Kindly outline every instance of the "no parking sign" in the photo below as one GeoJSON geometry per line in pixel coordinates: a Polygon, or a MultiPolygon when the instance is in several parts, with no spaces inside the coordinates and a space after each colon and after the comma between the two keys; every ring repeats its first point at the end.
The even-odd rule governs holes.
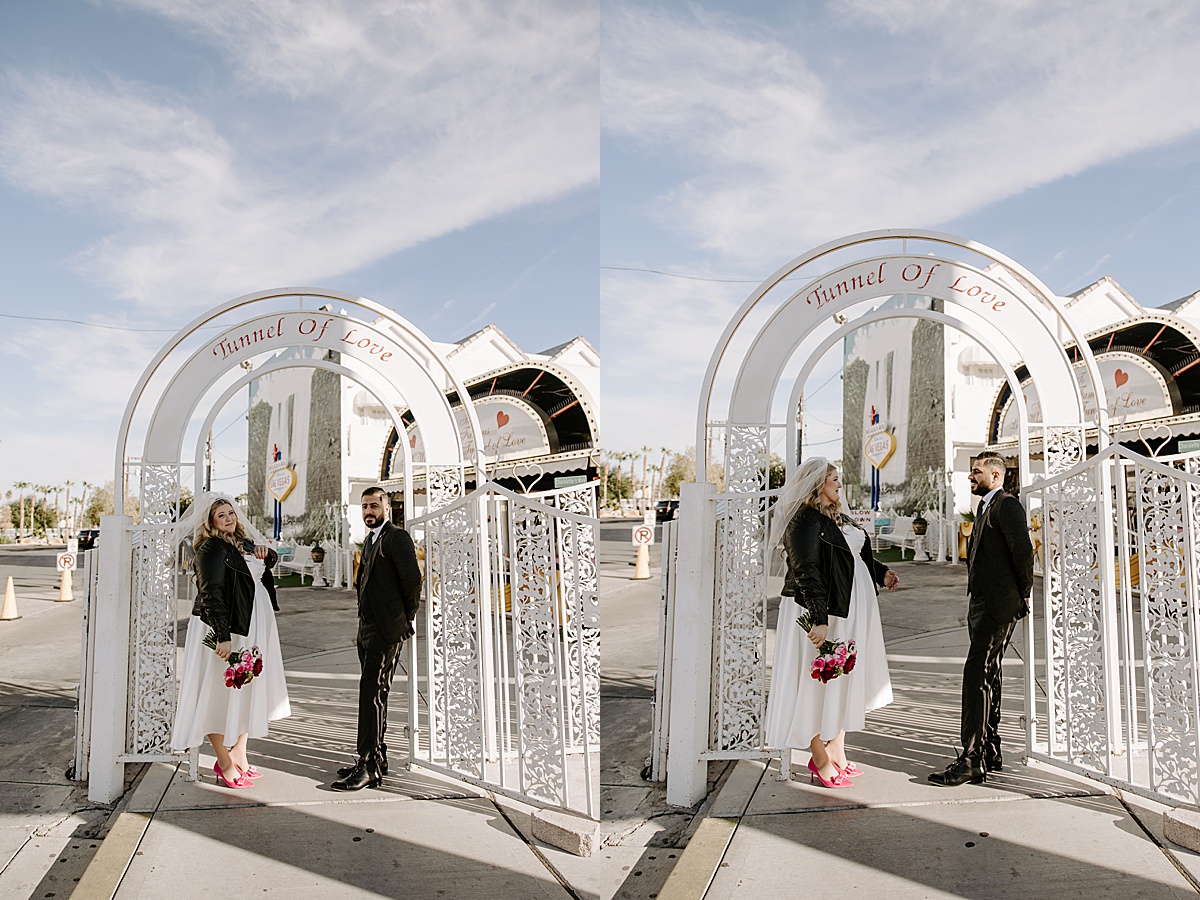
{"type": "Polygon", "coordinates": [[[643,545],[650,545],[654,543],[654,530],[653,526],[643,524],[634,527],[632,535],[632,543],[634,546],[643,545]]]}
{"type": "Polygon", "coordinates": [[[57,554],[57,564],[56,566],[58,571],[63,571],[74,570],[76,563],[76,555],[69,552],[65,552],[57,554]]]}

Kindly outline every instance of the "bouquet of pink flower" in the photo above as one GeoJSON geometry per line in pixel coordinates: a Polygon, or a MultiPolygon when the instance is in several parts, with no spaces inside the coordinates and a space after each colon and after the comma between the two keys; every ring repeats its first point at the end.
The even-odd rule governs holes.
{"type": "MultiPolygon", "coordinates": [[[[813,679],[817,679],[825,683],[843,674],[848,674],[853,670],[856,663],[856,642],[852,640],[845,642],[826,640],[821,645],[811,667],[810,674],[813,679]]],[[[812,627],[811,617],[806,613],[797,617],[797,623],[806,634],[812,627]]]]}
{"type": "MultiPolygon", "coordinates": [[[[263,660],[261,652],[256,645],[248,649],[236,650],[231,652],[227,659],[228,666],[224,674],[225,686],[231,688],[239,689],[262,673],[263,667],[263,660]]],[[[211,649],[215,649],[217,643],[214,631],[210,630],[206,636],[203,643],[211,649]]]]}

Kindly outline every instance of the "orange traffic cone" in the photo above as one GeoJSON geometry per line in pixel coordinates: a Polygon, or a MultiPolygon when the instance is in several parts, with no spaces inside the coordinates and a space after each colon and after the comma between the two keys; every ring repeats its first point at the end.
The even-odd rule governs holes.
{"type": "Polygon", "coordinates": [[[68,602],[73,601],[72,580],[72,569],[64,569],[62,573],[58,602],[68,602]]]}
{"type": "Polygon", "coordinates": [[[0,608],[0,621],[15,620],[21,618],[18,613],[12,576],[8,576],[2,608],[0,608]]]}

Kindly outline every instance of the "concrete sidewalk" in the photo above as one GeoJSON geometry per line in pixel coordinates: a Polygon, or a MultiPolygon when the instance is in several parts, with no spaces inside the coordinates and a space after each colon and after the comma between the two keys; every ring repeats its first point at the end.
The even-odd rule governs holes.
{"type": "Polygon", "coordinates": [[[849,755],[864,771],[851,788],[832,790],[809,782],[806,751],[793,751],[793,781],[780,781],[778,762],[741,761],[737,764],[659,895],[659,899],[779,898],[826,894],[896,898],[1195,897],[1200,876],[1200,856],[1165,840],[1162,831],[1164,806],[1047,767],[1021,763],[1023,677],[1021,640],[1016,638],[1004,662],[1004,772],[991,774],[985,784],[939,789],[925,778],[956,755],[962,666],[967,647],[963,570],[930,563],[895,564],[904,590],[880,596],[895,702],[869,715],[865,731],[847,736],[849,755]]]}
{"type": "MultiPolygon", "coordinates": [[[[328,897],[513,897],[562,898],[596,896],[596,890],[580,873],[588,863],[531,838],[528,808],[431,773],[405,769],[394,751],[391,770],[382,787],[346,794],[329,789],[336,767],[350,762],[356,724],[358,660],[352,647],[293,657],[286,664],[292,716],[273,724],[269,738],[250,742],[251,760],[265,773],[250,790],[232,790],[215,784],[211,755],[201,754],[200,779],[189,783],[186,764],[152,764],[144,774],[72,896],[79,898],[210,898],[214,885],[209,875],[219,870],[221,884],[251,890],[255,896],[328,897]]],[[[394,690],[391,716],[397,723],[404,717],[394,690]]]]}

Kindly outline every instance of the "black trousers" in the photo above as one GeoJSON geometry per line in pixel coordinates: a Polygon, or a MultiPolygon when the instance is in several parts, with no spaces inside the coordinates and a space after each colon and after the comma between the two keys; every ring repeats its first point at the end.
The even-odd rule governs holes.
{"type": "Polygon", "coordinates": [[[1015,628],[1016,621],[999,624],[984,614],[969,617],[970,646],[963,673],[961,723],[962,756],[977,765],[1001,752],[999,729],[1001,714],[1002,660],[1015,628]]]}
{"type": "Polygon", "coordinates": [[[374,623],[360,619],[357,640],[357,649],[361,668],[357,736],[357,754],[361,761],[377,762],[386,756],[387,749],[385,741],[388,700],[391,683],[403,643],[390,643],[380,635],[374,623]]]}

